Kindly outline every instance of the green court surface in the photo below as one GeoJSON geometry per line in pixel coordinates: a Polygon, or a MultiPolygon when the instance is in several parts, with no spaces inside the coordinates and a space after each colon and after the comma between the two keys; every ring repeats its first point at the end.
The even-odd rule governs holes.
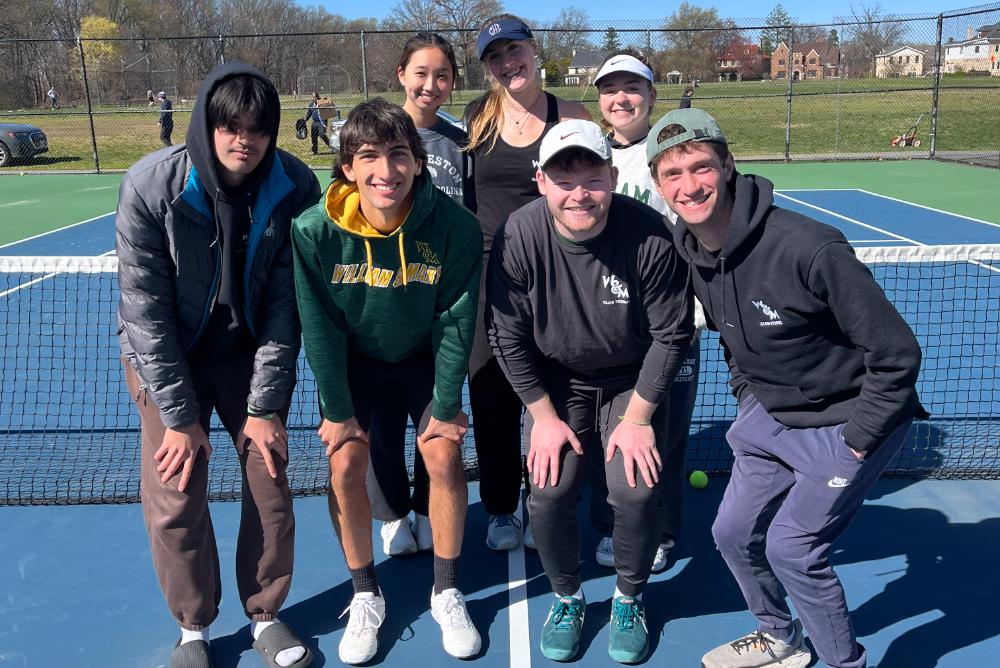
{"type": "MultiPolygon", "coordinates": [[[[741,172],[760,174],[772,180],[778,189],[821,189],[840,188],[863,189],[914,203],[1000,224],[1000,170],[923,160],[841,163],[736,163],[741,172]]],[[[0,245],[63,227],[105,214],[115,209],[120,175],[29,175],[0,177],[0,245]]],[[[330,170],[323,169],[316,172],[323,185],[330,181],[330,170]]]]}

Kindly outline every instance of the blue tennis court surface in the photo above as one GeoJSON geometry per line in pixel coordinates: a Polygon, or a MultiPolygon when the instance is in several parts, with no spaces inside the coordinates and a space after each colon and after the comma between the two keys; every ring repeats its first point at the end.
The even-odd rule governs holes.
{"type": "MultiPolygon", "coordinates": [[[[117,296],[112,273],[79,274],[46,268],[19,274],[0,272],[0,317],[4,354],[0,402],[0,496],[25,501],[134,500],[138,487],[137,419],[121,384],[114,313],[117,296]]],[[[995,604],[1000,587],[989,570],[1000,556],[1000,481],[883,480],[834,555],[861,639],[878,668],[993,666],[1000,647],[1000,623],[995,604]]],[[[0,574],[6,590],[0,598],[0,666],[165,666],[176,635],[153,574],[138,504],[56,508],[0,507],[0,574]]],[[[896,463],[901,471],[978,475],[1000,462],[1000,391],[998,385],[1000,263],[956,261],[943,272],[905,263],[872,267],[925,348],[920,390],[937,421],[918,424],[896,463]],[[931,297],[915,301],[906,295],[917,284],[931,297]],[[975,314],[994,314],[982,325],[975,314]]],[[[726,481],[719,477],[704,492],[687,491],[684,536],[668,571],[653,578],[646,594],[653,653],[646,665],[698,666],[702,653],[749,630],[754,623],[713,545],[709,529],[726,481]]],[[[472,483],[461,580],[471,615],[484,637],[484,652],[475,662],[491,667],[552,665],[538,651],[538,636],[550,602],[548,585],[534,552],[493,553],[484,547],[485,516],[472,483]]],[[[861,190],[789,190],[778,191],[775,203],[840,228],[855,247],[1000,243],[1000,225],[922,207],[861,190]]],[[[297,498],[296,574],[284,619],[297,627],[317,654],[316,666],[339,665],[336,650],[346,620],[337,618],[350,599],[350,580],[322,498],[297,498]]],[[[432,577],[430,556],[389,560],[378,554],[380,579],[390,605],[377,664],[400,666],[422,661],[429,666],[454,665],[440,647],[439,633],[426,608],[432,577]]],[[[214,503],[213,512],[223,566],[223,608],[212,632],[218,666],[260,666],[250,645],[232,574],[239,504],[214,503]]],[[[703,390],[692,427],[689,467],[723,472],[730,456],[722,438],[736,407],[725,391],[727,372],[716,354],[702,369],[703,390]]],[[[581,515],[587,617],[580,666],[613,666],[606,649],[613,574],[592,561],[597,538],[581,515]]],[[[114,215],[108,215],[0,248],[0,265],[6,256],[104,255],[114,251],[114,215]]],[[[325,481],[324,461],[311,424],[315,398],[305,393],[296,399],[289,476],[301,491],[321,488],[325,481]]],[[[240,478],[230,444],[213,437],[213,496],[224,499],[240,478]]],[[[702,350],[718,349],[714,337],[707,336],[702,350]]]]}

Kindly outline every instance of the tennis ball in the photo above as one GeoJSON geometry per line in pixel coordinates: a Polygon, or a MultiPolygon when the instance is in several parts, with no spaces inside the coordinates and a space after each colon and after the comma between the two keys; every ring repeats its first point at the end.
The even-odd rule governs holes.
{"type": "Polygon", "coordinates": [[[19,174],[20,176],[24,176],[25,174],[24,170],[23,172],[22,170],[19,174]]]}
{"type": "Polygon", "coordinates": [[[708,476],[704,471],[696,470],[690,474],[689,481],[692,487],[699,489],[705,488],[708,484],[708,476]]]}

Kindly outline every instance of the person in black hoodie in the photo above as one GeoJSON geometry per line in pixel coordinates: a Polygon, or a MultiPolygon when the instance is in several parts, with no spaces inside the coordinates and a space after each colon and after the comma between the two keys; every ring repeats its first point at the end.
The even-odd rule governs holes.
{"type": "Polygon", "coordinates": [[[833,542],[845,531],[887,463],[900,448],[913,419],[927,417],[914,389],[922,353],[912,332],[838,230],[774,205],[772,184],[764,178],[737,173],[722,130],[710,115],[699,109],[672,110],[649,131],[646,154],[657,190],[678,217],[673,239],[681,255],[689,263],[695,294],[704,306],[709,327],[719,332],[739,410],[727,437],[735,457],[731,478],[712,529],[714,539],[759,623],[758,630],[706,653],[704,668],[805,667],[813,657],[803,641],[803,625],[821,659],[833,668],[864,668],[868,657],[854,635],[841,584],[828,560],[833,542]],[[793,621],[781,588],[791,597],[802,621],[793,621]]]}
{"type": "Polygon", "coordinates": [[[309,649],[277,616],[291,585],[295,521],[287,477],[287,418],[301,341],[295,299],[290,234],[291,218],[318,201],[319,181],[301,161],[276,147],[280,110],[277,89],[260,71],[238,62],[213,69],[200,87],[185,144],[162,149],[139,160],[122,179],[116,216],[116,250],[119,261],[119,336],[128,389],[141,419],[141,499],[159,584],[182,633],[170,657],[173,668],[210,668],[209,627],[217,616],[221,593],[218,555],[208,505],[209,423],[214,410],[236,446],[242,471],[242,514],[236,552],[238,589],[258,652],[268,666],[304,668],[313,660],[309,649]]]}

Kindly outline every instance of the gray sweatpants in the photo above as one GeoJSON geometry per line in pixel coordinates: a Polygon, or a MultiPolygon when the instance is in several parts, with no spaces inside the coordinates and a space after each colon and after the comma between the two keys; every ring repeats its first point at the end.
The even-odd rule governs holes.
{"type": "MultiPolygon", "coordinates": [[[[661,491],[664,499],[663,506],[662,533],[659,542],[673,546],[680,538],[682,523],[683,497],[685,488],[686,456],[690,426],[697,395],[700,366],[700,337],[695,337],[684,357],[684,361],[663,401],[668,414],[668,426],[666,450],[667,454],[663,464],[661,491]]],[[[614,523],[614,514],[608,502],[608,491],[604,476],[603,453],[594,448],[588,455],[588,482],[591,488],[590,507],[591,521],[598,534],[604,537],[611,537],[614,523]]]]}
{"type": "Polygon", "coordinates": [[[784,640],[791,635],[792,617],[783,592],[790,596],[821,659],[832,668],[864,668],[868,657],[856,640],[841,583],[828,560],[833,542],[846,530],[879,476],[904,441],[912,420],[906,420],[862,460],[858,460],[841,439],[843,425],[814,428],[789,428],[777,422],[752,395],[742,400],[738,416],[726,436],[735,456],[732,475],[712,529],[717,546],[740,587],[749,608],[759,621],[759,630],[784,640]]]}
{"type": "MultiPolygon", "coordinates": [[[[539,555],[554,592],[559,595],[569,595],[579,590],[581,584],[580,567],[581,537],[576,513],[586,473],[588,451],[606,452],[609,436],[618,425],[633,392],[632,388],[596,389],[546,383],[550,398],[560,418],[574,430],[584,450],[584,456],[577,456],[568,445],[563,448],[558,484],[540,489],[532,482],[527,504],[539,555]]],[[[648,578],[659,539],[659,532],[649,528],[660,526],[663,510],[659,483],[649,489],[637,472],[637,487],[628,487],[621,452],[616,452],[613,460],[605,465],[605,478],[608,490],[607,498],[614,516],[613,540],[618,589],[625,595],[633,596],[641,593],[648,578]]],[[[661,459],[666,461],[667,425],[668,410],[662,404],[653,415],[652,422],[661,459]]],[[[525,413],[524,442],[529,443],[533,421],[529,413],[525,413]]],[[[668,472],[663,471],[660,478],[661,483],[668,472]]]]}

